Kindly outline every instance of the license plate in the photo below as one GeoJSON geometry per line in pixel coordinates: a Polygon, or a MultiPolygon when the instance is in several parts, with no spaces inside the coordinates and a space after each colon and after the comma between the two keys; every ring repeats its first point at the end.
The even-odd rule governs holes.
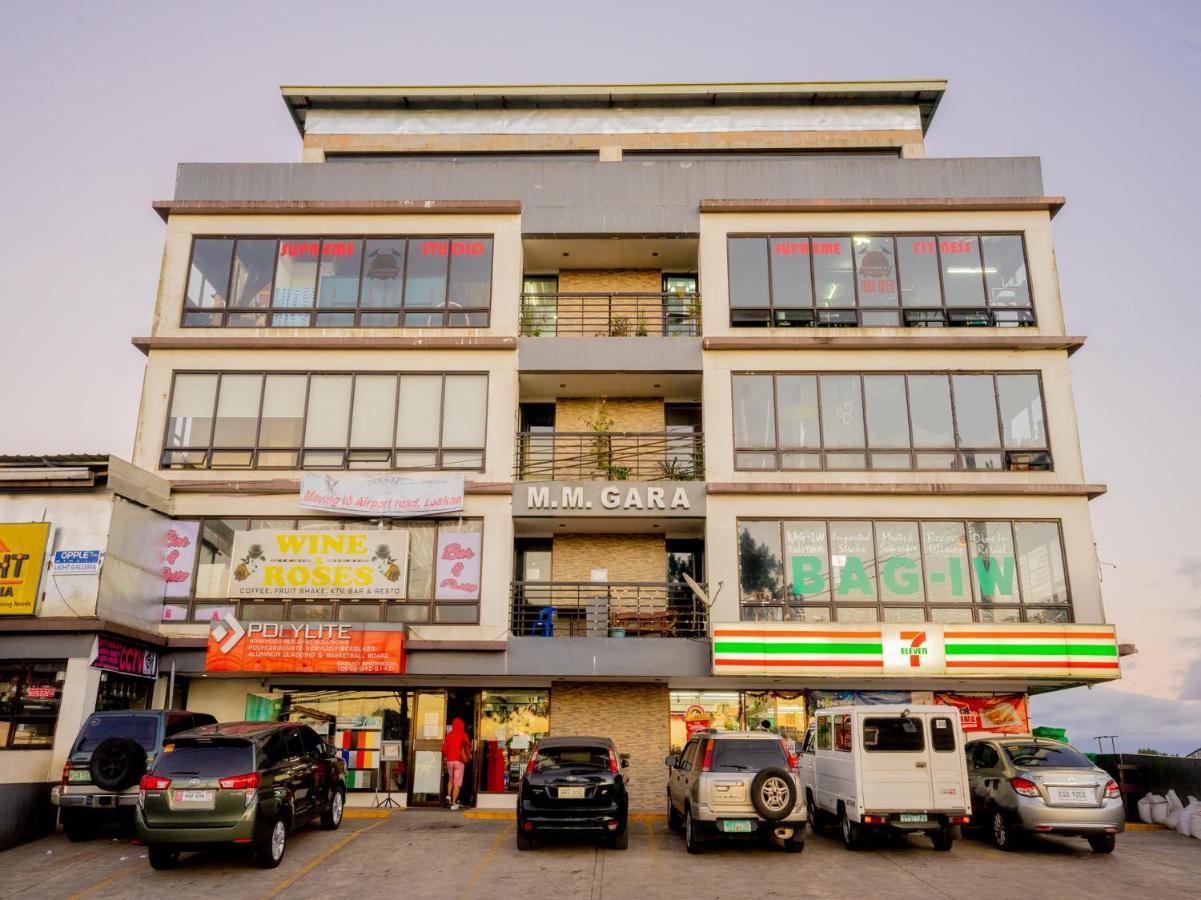
{"type": "Polygon", "coordinates": [[[215,796],[215,791],[211,790],[178,790],[173,793],[173,798],[176,802],[185,803],[202,803],[213,804],[215,796]]]}
{"type": "Polygon", "coordinates": [[[90,782],[91,780],[89,771],[85,770],[69,770],[68,775],[68,783],[90,782]]]}
{"type": "Polygon", "coordinates": [[[927,814],[900,814],[898,818],[901,823],[923,823],[928,821],[928,817],[927,814]]]}
{"type": "Polygon", "coordinates": [[[1052,798],[1054,802],[1070,803],[1090,803],[1095,801],[1095,796],[1093,791],[1085,789],[1053,788],[1051,790],[1052,798]]]}
{"type": "Polygon", "coordinates": [[[586,795],[586,787],[562,787],[558,788],[557,795],[559,799],[584,799],[586,795]]]}
{"type": "Polygon", "coordinates": [[[748,820],[724,820],[722,823],[722,830],[726,833],[751,833],[753,829],[753,823],[748,820]]]}

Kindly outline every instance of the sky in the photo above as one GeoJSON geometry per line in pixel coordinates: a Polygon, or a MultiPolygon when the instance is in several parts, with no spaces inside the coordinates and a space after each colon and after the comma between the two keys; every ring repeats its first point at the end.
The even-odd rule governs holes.
{"type": "Polygon", "coordinates": [[[950,84],[927,139],[928,156],[1041,156],[1046,190],[1069,200],[1052,224],[1068,332],[1089,338],[1071,362],[1087,478],[1110,486],[1091,506],[1108,618],[1140,653],[1126,660],[1120,684],[1034,698],[1034,719],[1063,726],[1084,746],[1097,734],[1119,734],[1122,750],[1151,746],[1182,753],[1201,746],[1201,551],[1195,513],[1201,493],[1195,456],[1201,446],[1201,296],[1201,238],[1192,233],[1200,183],[1201,4],[1192,0],[919,4],[891,2],[661,2],[383,3],[227,3],[28,3],[0,0],[0,374],[7,413],[0,417],[0,452],[106,451],[130,456],[144,361],[128,339],[149,333],[165,232],[149,203],[171,197],[177,162],[299,161],[300,142],[277,91],[280,84],[396,84],[866,80],[946,77],[950,84]]]}

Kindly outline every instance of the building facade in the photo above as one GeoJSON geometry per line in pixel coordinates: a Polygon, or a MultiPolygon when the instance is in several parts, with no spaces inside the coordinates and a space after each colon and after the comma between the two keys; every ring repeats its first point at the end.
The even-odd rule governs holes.
{"type": "Polygon", "coordinates": [[[1045,194],[1037,158],[926,159],[923,139],[946,86],[941,82],[818,84],[283,89],[303,142],[299,164],[181,164],[173,199],[156,204],[167,234],[151,333],[134,341],[147,360],[133,464],[167,483],[166,512],[196,546],[189,573],[171,587],[156,626],[189,708],[227,719],[280,716],[308,721],[344,750],[359,803],[388,791],[407,804],[438,804],[442,791],[438,747],[451,718],[462,717],[478,743],[468,796],[481,806],[511,807],[516,780],[539,736],[585,732],[611,735],[631,758],[632,804],[658,810],[667,780],[661,758],[697,727],[770,726],[797,737],[815,707],[838,700],[933,700],[957,705],[971,730],[1025,730],[1027,694],[1118,677],[1118,644],[1104,617],[1087,502],[1105,491],[1084,477],[1067,358],[1084,344],[1064,324],[1050,227],[1063,199],[1045,194]],[[400,475],[463,497],[436,510],[379,506],[400,475]],[[354,516],[321,510],[364,497],[354,516]]]}

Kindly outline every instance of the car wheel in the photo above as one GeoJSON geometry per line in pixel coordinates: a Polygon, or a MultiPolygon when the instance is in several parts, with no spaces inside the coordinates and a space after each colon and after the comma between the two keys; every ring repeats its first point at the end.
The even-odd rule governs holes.
{"type": "Polygon", "coordinates": [[[844,845],[847,849],[853,851],[859,849],[862,843],[862,830],[859,824],[851,820],[848,815],[844,806],[840,808],[840,817],[839,821],[841,834],[844,845]]]}
{"type": "Polygon", "coordinates": [[[765,820],[771,822],[781,821],[791,813],[797,802],[796,787],[788,771],[777,767],[770,767],[762,770],[755,776],[751,786],[752,802],[757,813],[765,820]]]}
{"type": "Polygon", "coordinates": [[[156,845],[152,845],[147,848],[148,861],[151,867],[156,870],[165,870],[170,869],[176,866],[180,857],[180,851],[156,845]]]}
{"type": "Polygon", "coordinates": [[[628,847],[628,830],[623,829],[620,833],[610,838],[608,844],[609,848],[616,850],[626,850],[628,847]]]}
{"type": "Polygon", "coordinates": [[[954,842],[953,831],[949,828],[943,828],[937,831],[930,832],[929,836],[936,851],[947,851],[951,850],[954,842]]]}
{"type": "Polygon", "coordinates": [[[255,858],[256,864],[261,868],[275,868],[281,863],[286,849],[287,833],[286,821],[282,817],[276,819],[268,836],[256,847],[255,858]]]}
{"type": "Polygon", "coordinates": [[[516,835],[516,846],[519,851],[528,851],[534,849],[534,840],[533,836],[521,830],[520,823],[518,823],[518,829],[516,835]]]}
{"type": "Polygon", "coordinates": [[[340,789],[334,791],[333,795],[330,801],[329,808],[321,817],[321,827],[326,830],[334,830],[338,829],[343,819],[344,807],[344,792],[340,789]]]}
{"type": "Polygon", "coordinates": [[[822,817],[823,813],[817,806],[812,791],[806,791],[806,808],[809,825],[816,834],[823,823],[822,817]]]}
{"type": "Polygon", "coordinates": [[[681,816],[675,809],[671,801],[669,795],[668,802],[667,823],[671,830],[678,832],[683,828],[683,820],[681,816]]]}
{"type": "Polygon", "coordinates": [[[697,854],[703,851],[703,841],[697,831],[692,815],[691,808],[686,808],[684,816],[684,838],[687,852],[691,854],[697,854]]]}
{"type": "Polygon", "coordinates": [[[1017,831],[1010,826],[1003,813],[999,808],[993,808],[990,820],[990,835],[993,845],[1002,851],[1012,851],[1017,849],[1018,842],[1017,831]]]}
{"type": "Polygon", "coordinates": [[[1099,854],[1105,854],[1112,853],[1116,845],[1116,836],[1113,834],[1102,834],[1088,837],[1088,842],[1093,852],[1099,854]]]}
{"type": "Polygon", "coordinates": [[[60,813],[62,826],[65,835],[70,842],[75,843],[89,840],[96,835],[96,824],[87,813],[77,810],[64,810],[60,813]]]}

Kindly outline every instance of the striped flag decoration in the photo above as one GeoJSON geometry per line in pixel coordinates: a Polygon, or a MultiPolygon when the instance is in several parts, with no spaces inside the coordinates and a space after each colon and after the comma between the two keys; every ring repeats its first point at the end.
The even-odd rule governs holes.
{"type": "Polygon", "coordinates": [[[1094,680],[1118,677],[1119,662],[1115,631],[1112,626],[1082,625],[1043,625],[1025,624],[1018,626],[947,626],[945,630],[946,666],[948,673],[965,675],[1000,672],[1041,676],[1069,676],[1094,680]]]}
{"type": "Polygon", "coordinates": [[[882,673],[883,667],[882,633],[879,629],[850,626],[752,622],[715,625],[713,641],[714,673],[792,675],[832,674],[857,673],[869,675],[882,673]]]}

